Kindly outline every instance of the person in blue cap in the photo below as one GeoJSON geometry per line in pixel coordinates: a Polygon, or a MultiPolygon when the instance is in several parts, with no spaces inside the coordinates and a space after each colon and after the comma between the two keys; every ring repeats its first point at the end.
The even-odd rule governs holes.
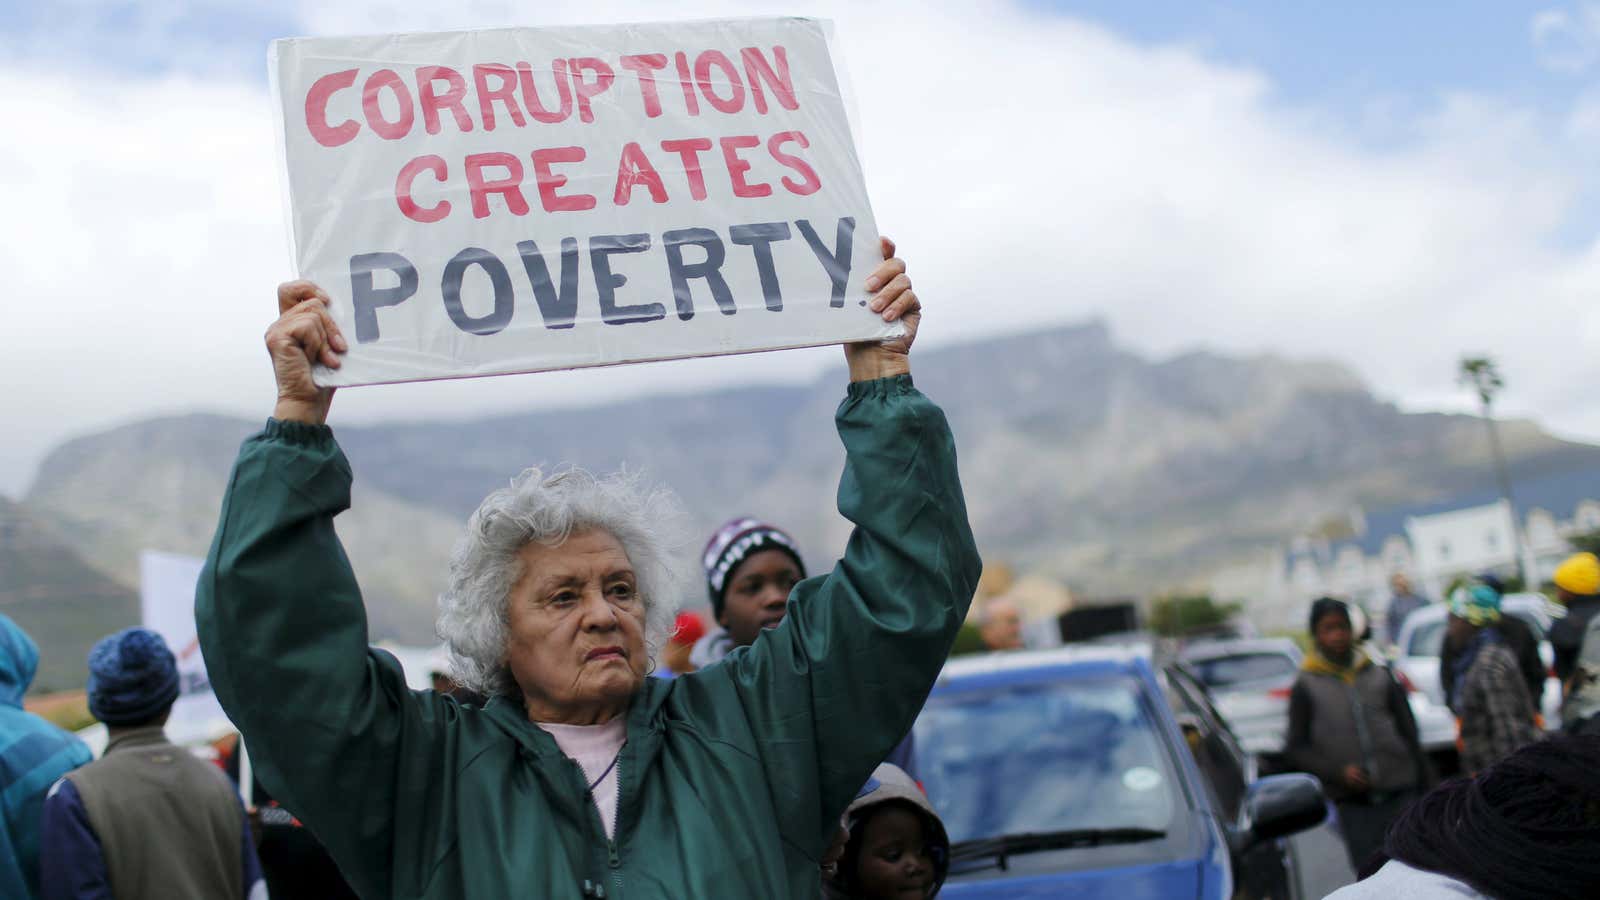
{"type": "Polygon", "coordinates": [[[8,617],[0,613],[0,898],[30,898],[38,896],[39,822],[46,791],[64,774],[93,760],[90,750],[76,737],[23,708],[23,698],[36,673],[39,655],[36,645],[20,627],[8,617]]]}
{"type": "Polygon", "coordinates": [[[63,777],[49,791],[42,815],[41,896],[49,900],[82,900],[115,897],[119,900],[240,900],[266,896],[245,812],[230,780],[216,767],[168,741],[163,730],[179,691],[179,676],[173,654],[158,633],[134,627],[101,639],[90,651],[87,692],[90,712],[108,727],[108,743],[101,759],[63,777]]]}

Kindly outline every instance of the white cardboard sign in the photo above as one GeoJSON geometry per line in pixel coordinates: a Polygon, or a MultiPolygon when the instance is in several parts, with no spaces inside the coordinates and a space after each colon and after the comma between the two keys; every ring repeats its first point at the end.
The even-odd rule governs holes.
{"type": "Polygon", "coordinates": [[[317,372],[324,385],[349,385],[511,373],[882,339],[902,333],[866,308],[865,280],[880,259],[877,234],[823,21],[796,17],[278,40],[268,54],[285,165],[293,253],[299,276],[321,284],[351,348],[340,369],[317,372]]]}
{"type": "Polygon", "coordinates": [[[190,743],[212,739],[232,729],[210,686],[205,661],[199,647],[194,609],[196,588],[204,561],[195,557],[144,550],[140,555],[140,590],[142,626],[160,634],[176,658],[180,681],[180,693],[174,704],[167,726],[168,734],[180,743],[190,743]]]}

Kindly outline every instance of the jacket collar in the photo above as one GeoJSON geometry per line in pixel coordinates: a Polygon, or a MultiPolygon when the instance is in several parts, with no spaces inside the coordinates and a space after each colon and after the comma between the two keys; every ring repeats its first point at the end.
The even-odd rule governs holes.
{"type": "MultiPolygon", "coordinates": [[[[493,698],[484,706],[484,712],[498,728],[518,743],[520,751],[527,756],[539,760],[563,755],[552,737],[528,719],[524,708],[517,697],[505,695],[493,698]]],[[[648,747],[652,753],[659,743],[657,713],[673,683],[646,676],[635,694],[627,712],[627,746],[624,751],[625,760],[648,747]]]]}
{"type": "Polygon", "coordinates": [[[1306,654],[1301,669],[1308,673],[1335,677],[1352,685],[1361,671],[1372,664],[1370,658],[1359,648],[1352,648],[1352,659],[1350,665],[1342,666],[1328,659],[1313,646],[1306,654]]]}
{"type": "MultiPolygon", "coordinates": [[[[680,679],[669,681],[646,676],[634,696],[627,713],[627,736],[618,760],[619,792],[615,835],[618,841],[631,832],[642,772],[652,764],[660,749],[662,724],[661,708],[667,696],[680,679]]],[[[488,701],[483,712],[493,723],[518,744],[518,753],[532,768],[536,777],[544,781],[566,803],[577,803],[579,807],[588,801],[561,789],[562,784],[581,787],[553,774],[561,769],[555,764],[565,758],[552,736],[529,720],[521,703],[514,696],[500,696],[488,701]]]]}
{"type": "Polygon", "coordinates": [[[171,745],[164,733],[163,725],[152,725],[127,730],[109,741],[104,750],[102,756],[108,755],[115,751],[159,745],[171,745]]]}

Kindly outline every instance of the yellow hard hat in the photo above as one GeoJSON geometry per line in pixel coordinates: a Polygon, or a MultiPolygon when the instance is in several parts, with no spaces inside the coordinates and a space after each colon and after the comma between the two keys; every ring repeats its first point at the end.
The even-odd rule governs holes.
{"type": "Polygon", "coordinates": [[[1600,593],[1600,561],[1594,553],[1584,552],[1572,555],[1557,568],[1553,577],[1554,582],[1558,587],[1576,595],[1592,595],[1600,593]]]}

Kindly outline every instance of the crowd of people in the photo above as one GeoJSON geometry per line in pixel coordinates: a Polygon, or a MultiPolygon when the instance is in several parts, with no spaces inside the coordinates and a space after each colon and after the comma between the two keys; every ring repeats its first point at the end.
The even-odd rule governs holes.
{"type": "MultiPolygon", "coordinates": [[[[1410,890],[1417,896],[1456,896],[1447,886],[1430,888],[1428,872],[1459,873],[1478,889],[1497,882],[1465,862],[1442,868],[1443,850],[1455,841],[1451,828],[1472,834],[1472,826],[1506,819],[1484,788],[1489,772],[1512,773],[1547,787],[1564,779],[1581,791],[1538,814],[1572,817],[1572,834],[1592,843],[1600,834],[1600,798],[1592,778],[1574,776],[1585,754],[1589,771],[1600,764],[1600,618],[1600,558],[1585,551],[1567,558],[1553,574],[1555,601],[1566,609],[1548,632],[1555,662],[1549,669],[1562,686],[1560,757],[1551,757],[1540,703],[1547,674],[1536,633],[1519,617],[1503,613],[1504,585],[1493,573],[1484,573],[1454,586],[1449,595],[1439,674],[1446,701],[1457,720],[1457,750],[1462,777],[1417,800],[1438,779],[1423,751],[1406,692],[1393,673],[1360,648],[1347,604],[1328,597],[1313,603],[1309,625],[1312,648],[1291,691],[1286,756],[1292,767],[1318,775],[1335,806],[1354,866],[1366,874],[1385,867],[1371,890],[1389,895],[1410,890]],[[1538,774],[1535,761],[1552,759],[1559,770],[1538,774]]],[[[1385,621],[1387,644],[1399,639],[1408,618],[1432,603],[1397,574],[1385,621]]],[[[1537,890],[1506,888],[1473,896],[1583,896],[1562,891],[1556,878],[1537,890]]],[[[1525,840],[1529,859],[1549,861],[1535,840],[1525,840]]]]}
{"type": "MultiPolygon", "coordinates": [[[[452,659],[431,693],[409,691],[395,658],[369,647],[362,594],[332,524],[350,502],[352,472],[326,422],[333,394],[310,378],[314,362],[336,367],[346,346],[319,287],[299,281],[279,288],[280,317],[266,333],[279,391],[272,419],[240,449],[197,593],[196,615],[211,684],[244,739],[214,766],[169,742],[162,729],[179,689],[174,654],[154,632],[134,628],[102,639],[88,656],[89,710],[108,727],[108,746],[96,761],[78,739],[20,710],[39,652],[15,624],[0,616],[0,887],[5,897],[102,898],[316,896],[419,897],[934,897],[949,874],[951,839],[917,781],[910,729],[967,616],[981,573],[944,415],[912,385],[908,356],[922,308],[887,240],[871,308],[907,328],[900,340],[846,346],[850,380],[835,419],[846,453],[838,509],[855,525],[841,559],[825,574],[809,578],[801,549],[783,528],[743,516],[715,531],[700,557],[715,627],[675,609],[673,500],[632,477],[531,469],[482,501],[453,556],[437,622],[452,659]]],[[[1566,617],[1550,635],[1565,688],[1564,737],[1541,741],[1537,641],[1501,610],[1502,586],[1485,576],[1453,589],[1440,678],[1459,720],[1463,777],[1437,786],[1401,683],[1363,647],[1359,613],[1329,597],[1311,605],[1311,649],[1290,694],[1287,759],[1322,780],[1355,863],[1379,885],[1464,886],[1482,896],[1528,897],[1527,885],[1597,884],[1594,852],[1562,869],[1551,853],[1600,848],[1594,734],[1600,724],[1600,560],[1579,553],[1555,574],[1566,617]],[[1514,850],[1514,872],[1474,848],[1514,850]]],[[[975,611],[984,647],[997,652],[1023,646],[1021,608],[1002,596],[975,611]]],[[[1391,640],[1427,601],[1398,578],[1384,630],[1391,640]]]]}
{"type": "Polygon", "coordinates": [[[37,668],[38,652],[31,639],[7,616],[0,615],[0,683],[6,690],[0,712],[0,883],[5,897],[53,900],[109,900],[113,898],[263,898],[266,892],[249,818],[232,781],[217,767],[167,740],[163,728],[180,691],[176,658],[159,634],[136,627],[98,641],[89,653],[87,695],[90,712],[107,727],[107,744],[97,760],[80,739],[21,709],[21,699],[37,668]]]}

